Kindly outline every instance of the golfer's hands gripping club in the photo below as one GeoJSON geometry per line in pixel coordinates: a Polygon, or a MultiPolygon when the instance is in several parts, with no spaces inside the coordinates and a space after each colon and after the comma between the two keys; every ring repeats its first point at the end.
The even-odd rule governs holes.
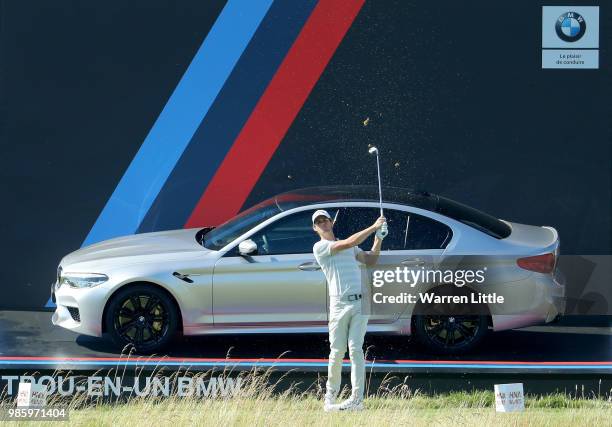
{"type": "Polygon", "coordinates": [[[375,235],[381,240],[383,240],[388,234],[388,229],[386,221],[381,227],[377,230],[375,235]]]}
{"type": "Polygon", "coordinates": [[[388,235],[388,228],[385,217],[381,216],[377,220],[374,225],[375,225],[377,229],[375,236],[382,240],[383,239],[388,235]]]}

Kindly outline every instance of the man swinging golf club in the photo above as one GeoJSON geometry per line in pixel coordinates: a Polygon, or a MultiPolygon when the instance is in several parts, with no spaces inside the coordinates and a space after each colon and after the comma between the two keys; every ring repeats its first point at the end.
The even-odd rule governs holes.
{"type": "Polygon", "coordinates": [[[333,231],[333,223],[328,212],[324,210],[317,210],[312,216],[313,228],[321,238],[313,247],[314,255],[327,280],[330,299],[329,318],[329,332],[330,350],[324,409],[325,411],[344,410],[363,410],[363,401],[365,378],[365,361],[362,347],[368,321],[367,314],[362,313],[361,272],[357,261],[370,265],[375,264],[379,256],[382,240],[386,234],[386,224],[384,216],[379,217],[373,225],[343,240],[336,240],[333,231]],[[348,345],[351,364],[351,376],[352,392],[350,398],[339,404],[335,404],[335,400],[340,390],[342,361],[348,345]],[[357,247],[374,232],[376,233],[372,250],[365,252],[357,247]]]}
{"type": "Polygon", "coordinates": [[[365,360],[363,350],[363,343],[369,317],[362,312],[362,289],[361,272],[357,261],[371,266],[377,262],[380,252],[382,241],[388,233],[386,220],[383,213],[379,158],[377,147],[371,147],[368,152],[376,155],[377,163],[380,209],[380,217],[370,226],[343,240],[336,240],[333,230],[334,221],[326,210],[316,210],[312,216],[313,228],[321,239],[313,247],[314,255],[327,280],[330,299],[329,320],[329,332],[330,350],[324,407],[324,411],[345,410],[362,410],[365,384],[365,360]],[[351,380],[352,390],[351,395],[346,401],[335,405],[335,400],[340,390],[342,362],[348,344],[351,363],[351,380]],[[371,250],[366,252],[357,247],[374,232],[376,233],[371,250]]]}

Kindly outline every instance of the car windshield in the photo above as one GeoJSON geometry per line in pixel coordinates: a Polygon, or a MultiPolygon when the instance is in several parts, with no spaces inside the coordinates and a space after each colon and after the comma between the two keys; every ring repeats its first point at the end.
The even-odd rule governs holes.
{"type": "Polygon", "coordinates": [[[249,230],[268,219],[281,212],[281,210],[278,205],[274,200],[267,200],[250,208],[205,234],[202,243],[207,249],[215,250],[219,250],[249,230]]]}

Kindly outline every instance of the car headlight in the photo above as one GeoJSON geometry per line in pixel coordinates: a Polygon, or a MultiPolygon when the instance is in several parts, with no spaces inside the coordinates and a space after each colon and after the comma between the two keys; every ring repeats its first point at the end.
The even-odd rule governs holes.
{"type": "Polygon", "coordinates": [[[103,274],[91,273],[62,273],[60,280],[60,286],[65,284],[73,288],[90,288],[102,284],[108,280],[108,276],[103,274]]]}

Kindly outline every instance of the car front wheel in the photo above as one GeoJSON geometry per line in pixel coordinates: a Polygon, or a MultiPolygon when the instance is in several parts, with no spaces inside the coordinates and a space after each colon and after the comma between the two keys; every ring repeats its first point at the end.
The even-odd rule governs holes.
{"type": "Polygon", "coordinates": [[[158,351],[168,344],[174,335],[178,325],[178,311],[173,301],[162,291],[151,286],[143,285],[136,285],[120,290],[111,300],[106,311],[105,322],[106,330],[115,344],[122,348],[128,345],[132,345],[137,353],[149,353],[158,351]]]}

